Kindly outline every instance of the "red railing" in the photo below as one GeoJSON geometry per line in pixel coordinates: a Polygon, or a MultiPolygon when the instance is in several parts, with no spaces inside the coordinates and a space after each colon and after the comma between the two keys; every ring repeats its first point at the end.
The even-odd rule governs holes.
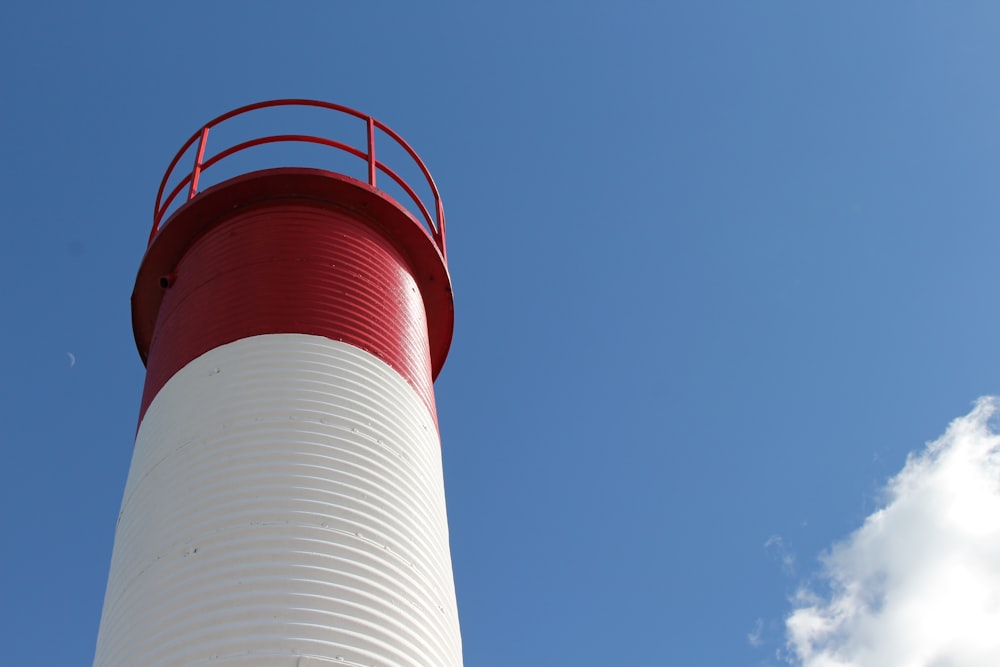
{"type": "Polygon", "coordinates": [[[247,105],[219,116],[202,127],[180,148],[168,167],[158,190],[155,204],[153,225],[149,239],[150,246],[166,214],[180,193],[187,187],[187,201],[197,196],[200,177],[203,172],[225,158],[252,147],[281,142],[295,142],[317,144],[343,151],[367,162],[367,183],[375,188],[379,171],[389,177],[412,199],[420,218],[426,223],[427,229],[443,256],[445,255],[445,222],[442,203],[437,187],[427,168],[413,149],[392,130],[372,117],[342,105],[305,99],[282,99],[247,105]],[[281,106],[300,106],[321,108],[355,117],[365,121],[367,152],[336,140],[311,135],[291,134],[265,136],[238,143],[205,159],[208,136],[211,129],[232,118],[260,109],[281,106]],[[389,167],[376,159],[375,143],[376,129],[393,139],[399,147],[403,148],[419,168],[426,180],[433,198],[434,216],[430,214],[427,206],[408,183],[389,167]],[[198,142],[193,167],[164,198],[164,194],[180,159],[198,142]]]}

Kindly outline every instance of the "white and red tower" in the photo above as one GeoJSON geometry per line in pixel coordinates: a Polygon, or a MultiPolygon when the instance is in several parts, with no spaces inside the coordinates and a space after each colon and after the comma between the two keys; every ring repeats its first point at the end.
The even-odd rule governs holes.
{"type": "Polygon", "coordinates": [[[432,382],[445,361],[453,331],[453,300],[446,266],[444,217],[437,189],[419,157],[400,137],[371,117],[342,106],[306,100],[280,100],[243,107],[211,121],[188,141],[167,170],[156,203],[153,228],[132,295],[133,333],[147,369],[134,452],[118,522],[94,664],[102,667],[246,665],[252,667],[319,667],[328,665],[444,667],[463,663],[450,555],[440,447],[432,382]],[[306,106],[355,117],[366,149],[329,138],[300,134],[261,136],[212,153],[205,150],[210,130],[236,116],[282,106],[306,106]],[[367,162],[367,180],[321,169],[284,167],[248,172],[199,192],[201,172],[233,154],[259,145],[288,141],[318,144],[353,155],[367,162]],[[425,203],[396,171],[376,158],[375,138],[401,146],[425,179],[433,201],[425,203]],[[393,182],[412,199],[404,205],[378,188],[376,178],[393,182]],[[194,169],[179,179],[178,162],[193,153],[194,169]],[[177,208],[173,200],[186,191],[187,201],[177,208]]]}

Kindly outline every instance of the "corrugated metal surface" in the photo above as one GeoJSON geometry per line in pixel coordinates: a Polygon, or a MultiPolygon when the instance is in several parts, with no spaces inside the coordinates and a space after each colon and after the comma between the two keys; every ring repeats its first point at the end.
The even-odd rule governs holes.
{"type": "MultiPolygon", "coordinates": [[[[180,207],[160,229],[148,249],[139,268],[131,300],[133,330],[138,351],[143,361],[147,361],[165,291],[161,286],[163,278],[174,274],[184,255],[195,241],[240,213],[254,207],[295,204],[334,212],[330,217],[347,216],[374,229],[406,258],[409,271],[414,278],[423,298],[430,349],[432,377],[436,377],[445,362],[453,335],[454,303],[450,278],[443,256],[425,228],[385,193],[367,184],[344,175],[316,169],[284,167],[246,173],[208,188],[180,207]]],[[[273,219],[280,224],[281,217],[273,219]]]]}
{"type": "Polygon", "coordinates": [[[432,415],[415,390],[385,363],[349,345],[314,336],[286,334],[251,337],[214,349],[179,371],[159,392],[141,422],[117,531],[95,662],[98,666],[207,665],[285,665],[444,666],[461,664],[461,643],[451,568],[439,441],[432,415]]]}
{"type": "Polygon", "coordinates": [[[164,292],[150,347],[142,408],[146,408],[161,386],[186,363],[218,345],[264,333],[299,333],[320,335],[350,343],[374,354],[397,370],[419,393],[433,414],[434,409],[427,321],[422,295],[405,259],[388,238],[368,222],[322,203],[279,200],[238,212],[191,243],[176,266],[174,284],[164,292]]]}

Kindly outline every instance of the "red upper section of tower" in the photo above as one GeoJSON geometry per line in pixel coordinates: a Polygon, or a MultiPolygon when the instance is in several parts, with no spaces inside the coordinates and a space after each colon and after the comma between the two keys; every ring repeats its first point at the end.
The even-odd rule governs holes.
{"type": "Polygon", "coordinates": [[[139,270],[132,298],[133,325],[137,346],[148,370],[141,413],[168,379],[188,362],[218,345],[264,333],[305,333],[345,341],[382,358],[414,386],[434,413],[432,381],[445,362],[453,331],[453,301],[445,257],[444,211],[433,179],[414,151],[397,135],[376,120],[342,106],[306,100],[281,100],[246,106],[216,118],[192,136],[171,162],[158,192],[148,249],[139,270]],[[285,106],[316,107],[363,120],[366,151],[334,139],[304,134],[259,135],[209,154],[207,141],[211,130],[229,119],[264,108],[285,106]],[[236,153],[278,141],[317,144],[364,159],[368,182],[332,170],[286,167],[250,171],[198,192],[204,171],[236,153]],[[427,182],[433,200],[429,207],[397,172],[375,158],[376,129],[404,149],[427,182]],[[412,201],[408,208],[376,186],[378,175],[388,176],[412,201]],[[193,170],[177,179],[177,165],[186,153],[194,152],[193,170]],[[176,198],[186,190],[188,200],[172,211],[176,198]]]}

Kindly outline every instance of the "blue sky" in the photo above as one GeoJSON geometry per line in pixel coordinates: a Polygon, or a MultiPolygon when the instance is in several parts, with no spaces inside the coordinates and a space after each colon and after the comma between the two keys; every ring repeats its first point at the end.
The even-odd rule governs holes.
{"type": "MultiPolygon", "coordinates": [[[[816,665],[837,651],[862,666],[866,655],[903,664],[891,646],[857,648],[870,628],[863,613],[841,629],[842,645],[804,629],[874,561],[889,584],[921,576],[898,566],[896,545],[953,532],[934,533],[938,481],[978,479],[986,485],[977,507],[994,507],[996,449],[984,403],[923,458],[920,453],[985,396],[999,393],[997,268],[1000,156],[1000,8],[991,2],[730,2],[284,3],[245,1],[201,3],[7,3],[0,8],[0,230],[0,378],[3,463],[0,467],[0,637],[10,664],[89,664],[93,654],[117,515],[135,431],[143,371],[132,340],[128,300],[149,229],[156,186],[176,148],[203,122],[241,104],[277,97],[314,97],[360,108],[395,128],[424,157],[444,196],[458,321],[451,356],[437,384],[455,574],[467,665],[816,665]],[[864,530],[895,506],[920,508],[899,532],[868,542],[864,530]],[[952,452],[969,466],[958,478],[937,473],[952,452]]],[[[1000,551],[1000,529],[990,515],[979,518],[969,549],[1000,551]]],[[[980,657],[926,650],[959,666],[994,664],[980,657]]],[[[996,565],[980,573],[984,589],[1000,595],[996,565]]],[[[934,596],[915,599],[917,609],[943,605],[934,596]]]]}

